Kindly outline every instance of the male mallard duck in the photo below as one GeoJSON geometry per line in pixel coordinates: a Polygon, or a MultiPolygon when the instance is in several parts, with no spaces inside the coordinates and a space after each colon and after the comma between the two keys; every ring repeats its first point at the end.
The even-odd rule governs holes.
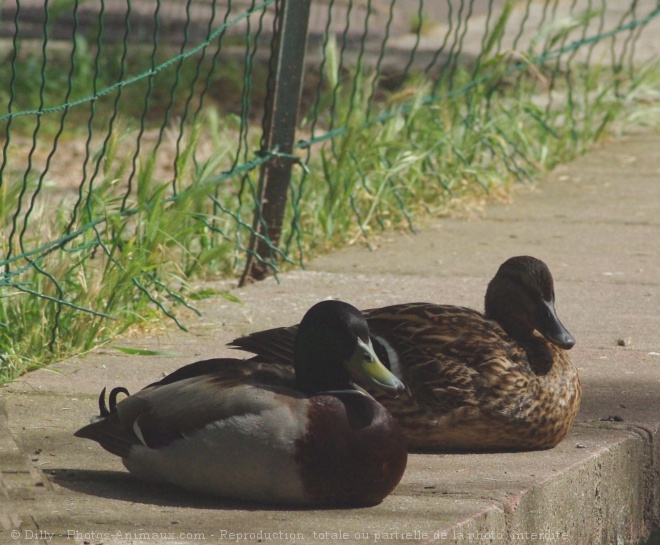
{"type": "MultiPolygon", "coordinates": [[[[424,303],[401,304],[363,311],[368,323],[374,348],[383,362],[408,388],[396,400],[376,396],[392,413],[402,426],[411,449],[441,451],[523,450],[551,448],[564,438],[573,423],[580,404],[581,388],[577,371],[565,352],[576,342],[557,318],[552,275],[547,266],[536,258],[523,256],[510,258],[499,269],[487,288],[484,315],[468,308],[424,303]]],[[[267,358],[278,362],[289,359],[297,325],[255,333],[233,341],[231,345],[258,355],[253,359],[267,358]]]]}
{"type": "Polygon", "coordinates": [[[101,419],[80,429],[75,435],[99,442],[103,448],[121,457],[127,469],[141,479],[174,484],[191,491],[218,495],[222,497],[273,504],[313,506],[366,506],[380,503],[398,484],[406,466],[407,452],[403,433],[388,411],[368,394],[352,385],[351,376],[376,388],[397,394],[404,386],[380,362],[374,352],[365,319],[353,306],[336,301],[324,301],[310,308],[300,324],[293,349],[293,367],[229,359],[213,359],[190,364],[117,403],[117,394],[126,389],[114,389],[110,395],[110,410],[105,406],[105,389],[99,399],[101,419]]]}

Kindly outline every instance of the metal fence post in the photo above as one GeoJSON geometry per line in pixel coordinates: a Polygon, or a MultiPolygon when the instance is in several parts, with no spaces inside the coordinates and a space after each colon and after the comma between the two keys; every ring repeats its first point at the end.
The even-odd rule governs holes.
{"type": "Polygon", "coordinates": [[[272,84],[267,98],[262,150],[267,151],[275,150],[284,155],[271,157],[261,168],[258,190],[259,204],[255,211],[253,226],[255,233],[251,238],[246,266],[241,279],[240,285],[264,278],[274,270],[266,263],[277,258],[271,258],[273,247],[279,244],[288,196],[288,190],[292,166],[294,159],[286,156],[293,152],[298,109],[302,87],[308,24],[311,0],[282,0],[277,14],[275,43],[273,50],[276,57],[275,62],[271,62],[272,84]]]}

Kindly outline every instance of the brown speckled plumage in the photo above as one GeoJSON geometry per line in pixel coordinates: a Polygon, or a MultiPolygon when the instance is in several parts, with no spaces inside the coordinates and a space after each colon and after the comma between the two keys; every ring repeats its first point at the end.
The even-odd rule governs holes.
{"type": "MultiPolygon", "coordinates": [[[[564,438],[571,426],[579,409],[581,388],[577,371],[562,346],[568,349],[575,343],[554,315],[554,289],[551,276],[545,264],[532,257],[515,257],[504,263],[489,286],[486,301],[486,315],[497,315],[499,322],[469,308],[425,303],[407,303],[363,311],[378,355],[407,386],[406,391],[394,399],[372,391],[378,400],[392,412],[404,429],[409,447],[414,450],[441,451],[527,450],[551,448],[564,438]]],[[[279,362],[290,350],[294,326],[256,333],[234,341],[232,345],[279,362]]]]}

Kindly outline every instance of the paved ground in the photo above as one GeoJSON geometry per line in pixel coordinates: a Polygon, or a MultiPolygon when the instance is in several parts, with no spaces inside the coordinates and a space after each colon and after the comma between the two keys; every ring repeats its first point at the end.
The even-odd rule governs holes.
{"type": "Polygon", "coordinates": [[[181,333],[168,326],[158,333],[124,339],[119,344],[167,351],[163,356],[128,356],[110,347],[29,375],[3,389],[0,416],[0,543],[228,543],[240,541],[271,543],[425,543],[434,539],[447,544],[489,543],[636,544],[660,523],[660,312],[660,137],[641,134],[625,137],[556,170],[539,186],[520,190],[511,204],[493,204],[477,219],[446,219],[421,228],[418,235],[397,235],[381,241],[374,252],[358,246],[315,260],[307,270],[283,274],[280,279],[233,291],[244,302],[206,301],[202,320],[191,320],[191,334],[181,333]],[[172,488],[147,486],[131,479],[116,459],[91,442],[71,436],[96,410],[96,397],[103,386],[125,385],[132,391],[191,360],[230,354],[223,344],[241,333],[298,320],[309,304],[332,295],[364,307],[419,299],[480,307],[487,282],[503,259],[516,254],[532,254],[546,261],[555,275],[558,315],[578,341],[571,354],[582,375],[585,396],[576,427],[556,449],[544,452],[483,455],[413,455],[399,488],[378,507],[355,510],[271,510],[193,496],[172,488]]]}
{"type": "MultiPolygon", "coordinates": [[[[537,187],[520,190],[511,205],[492,205],[477,219],[447,219],[420,229],[420,234],[392,236],[380,241],[375,251],[354,247],[314,261],[307,271],[287,273],[279,278],[233,292],[244,302],[205,301],[203,319],[189,319],[191,334],[184,334],[167,324],[161,332],[122,339],[118,344],[164,351],[162,356],[128,356],[110,347],[26,376],[0,391],[0,545],[16,543],[100,544],[163,543],[373,543],[403,544],[436,542],[458,545],[481,543],[636,544],[660,524],[660,266],[660,136],[638,135],[622,139],[557,170],[537,187]],[[555,276],[558,315],[578,341],[571,355],[581,371],[585,399],[575,428],[562,444],[548,452],[477,455],[413,455],[399,488],[378,507],[355,510],[272,510],[193,496],[173,488],[148,486],[131,479],[118,460],[90,442],[71,436],[96,410],[96,397],[103,386],[123,385],[134,391],[162,375],[199,358],[237,354],[223,348],[227,341],[249,331],[297,321],[314,301],[336,296],[362,307],[414,300],[427,300],[481,308],[486,284],[504,258],[527,253],[545,259],[555,276]]],[[[658,55],[657,32],[637,47],[643,59],[658,55]]],[[[406,50],[405,36],[394,44],[406,50]]],[[[481,43],[468,35],[466,43],[481,43]]]]}

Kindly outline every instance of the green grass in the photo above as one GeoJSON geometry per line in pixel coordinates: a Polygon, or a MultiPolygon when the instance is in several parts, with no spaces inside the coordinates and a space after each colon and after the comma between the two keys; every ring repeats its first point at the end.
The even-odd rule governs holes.
{"type": "MultiPolygon", "coordinates": [[[[60,249],[17,261],[12,267],[12,272],[32,261],[33,266],[9,278],[12,285],[0,288],[0,344],[3,359],[0,368],[0,380],[6,380],[20,373],[72,353],[85,351],[109,340],[129,327],[156,319],[163,313],[176,320],[171,308],[185,304],[184,297],[192,300],[224,293],[191,290],[188,282],[190,278],[231,274],[236,252],[234,241],[220,232],[231,232],[231,217],[215,215],[208,203],[208,171],[216,172],[224,157],[221,152],[203,164],[193,165],[191,150],[197,146],[201,131],[194,131],[179,159],[179,171],[182,177],[192,176],[193,181],[187,189],[173,196],[170,181],[160,181],[154,175],[154,153],[138,169],[135,192],[125,202],[115,181],[126,177],[126,158],[116,151],[121,139],[112,138],[105,152],[105,163],[93,189],[83,194],[73,214],[68,203],[53,211],[42,211],[41,216],[32,216],[20,244],[13,238],[12,251],[14,255],[62,238],[68,233],[80,233],[60,249]]],[[[0,201],[0,215],[3,219],[3,247],[7,248],[12,216],[22,183],[3,185],[0,201]]],[[[237,208],[235,191],[226,191],[220,197],[227,207],[237,208]]],[[[132,136],[130,132],[123,132],[124,137],[132,136]]]]}
{"type": "Polygon", "coordinates": [[[545,101],[540,73],[535,67],[510,74],[510,64],[502,57],[483,67],[487,76],[475,86],[473,74],[466,69],[456,71],[451,83],[430,94],[430,85],[422,80],[412,83],[410,88],[390,97],[392,104],[383,122],[376,123],[366,117],[370,83],[366,77],[358,87],[340,85],[340,104],[335,113],[335,126],[345,126],[346,130],[330,142],[317,142],[307,164],[311,174],[300,176],[294,187],[294,204],[289,211],[288,251],[310,256],[390,228],[414,228],[414,218],[442,216],[452,209],[471,205],[488,197],[505,195],[513,183],[527,183],[543,172],[584,152],[592,143],[626,125],[643,119],[658,124],[660,109],[658,87],[660,68],[657,63],[640,69],[632,79],[622,80],[620,74],[604,68],[585,68],[574,77],[561,73],[554,74],[554,92],[565,99],[545,101]],[[396,96],[413,97],[400,105],[396,96]]]}
{"type": "MultiPolygon", "coordinates": [[[[211,105],[192,123],[171,122],[166,130],[185,130],[177,149],[146,145],[135,163],[131,160],[140,125],[129,108],[118,114],[110,139],[90,145],[87,183],[52,206],[58,194],[47,198],[48,180],[40,176],[43,160],[26,174],[7,169],[0,191],[0,217],[4,255],[25,256],[9,263],[9,274],[0,286],[0,383],[27,371],[110,341],[128,328],[170,318],[183,327],[196,299],[222,295],[233,301],[231,294],[193,287],[206,278],[232,277],[241,271],[252,222],[253,198],[258,176],[258,125],[242,132],[241,120],[211,105]],[[218,175],[248,162],[248,168],[230,176],[218,175]],[[49,241],[62,241],[44,251],[49,241]],[[235,157],[238,142],[242,151],[235,157]]],[[[365,69],[344,79],[330,49],[320,98],[302,121],[299,135],[314,133],[296,153],[309,172],[296,168],[281,246],[294,263],[359,239],[368,241],[382,231],[413,228],[415,222],[497,195],[505,195],[514,183],[530,181],[540,173],[583,152],[591,143],[626,123],[652,122],[658,119],[660,70],[657,64],[628,73],[595,67],[575,67],[569,74],[554,66],[517,65],[504,53],[483,61],[476,75],[473,68],[458,68],[435,90],[422,77],[410,78],[405,85],[375,103],[371,95],[377,83],[365,69]],[[325,138],[325,130],[340,129],[332,138],[325,138]]],[[[59,142],[65,150],[86,135],[87,127],[75,125],[59,142]]],[[[51,118],[39,134],[48,141],[58,130],[59,118],[51,118]]],[[[12,128],[29,136],[36,120],[28,117],[12,128]]],[[[125,93],[123,100],[135,105],[137,98],[125,93]]],[[[25,89],[26,105],[36,91],[25,89]]],[[[18,144],[9,151],[19,153],[18,144]]]]}

